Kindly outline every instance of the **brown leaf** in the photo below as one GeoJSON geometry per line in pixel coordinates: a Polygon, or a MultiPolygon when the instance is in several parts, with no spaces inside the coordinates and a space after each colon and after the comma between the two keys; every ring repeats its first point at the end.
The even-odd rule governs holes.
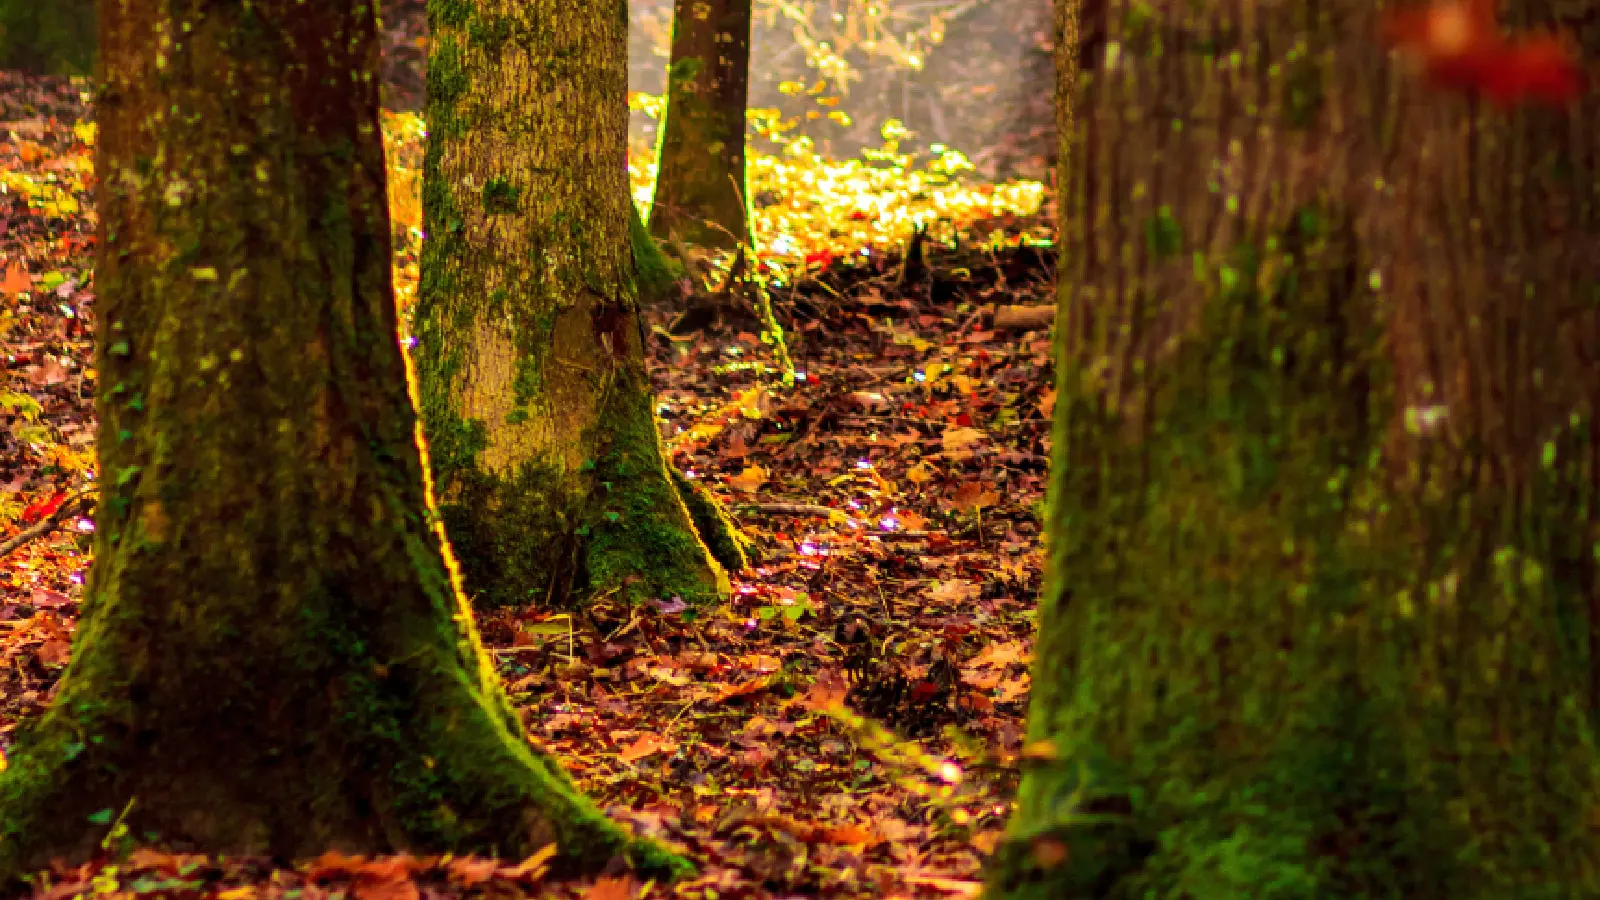
{"type": "Polygon", "coordinates": [[[678,745],[669,738],[655,732],[649,732],[642,735],[633,743],[618,753],[619,758],[625,762],[632,763],[658,752],[670,752],[676,749],[678,745]]]}
{"type": "Polygon", "coordinates": [[[959,427],[946,430],[941,437],[942,446],[947,451],[952,451],[964,449],[987,438],[986,434],[979,429],[968,427],[959,427]]]}
{"type": "Polygon", "coordinates": [[[469,888],[486,883],[495,877],[500,867],[496,859],[471,856],[451,859],[447,867],[448,879],[452,884],[469,888]]]}
{"type": "Polygon", "coordinates": [[[306,871],[307,877],[312,880],[324,880],[336,877],[351,877],[358,873],[367,862],[367,857],[360,855],[347,855],[337,850],[330,850],[310,862],[306,871]]]}
{"type": "Polygon", "coordinates": [[[63,640],[49,640],[41,645],[36,654],[41,663],[52,666],[65,665],[70,658],[70,643],[63,640]]]}
{"type": "Polygon", "coordinates": [[[635,893],[635,887],[631,876],[625,876],[619,878],[607,877],[600,878],[584,894],[585,900],[632,900],[635,893]]]}
{"type": "Polygon", "coordinates": [[[817,673],[815,680],[805,697],[804,705],[813,709],[821,710],[842,702],[849,692],[849,686],[846,676],[838,670],[822,670],[817,673]]]}
{"type": "Polygon", "coordinates": [[[768,687],[770,676],[761,676],[736,685],[726,686],[712,698],[712,702],[719,703],[758,692],[768,687]]]}
{"type": "Polygon", "coordinates": [[[981,591],[977,585],[959,578],[954,578],[938,582],[929,595],[932,600],[951,603],[963,603],[977,598],[981,591]]]}
{"type": "Polygon", "coordinates": [[[991,508],[1001,500],[997,491],[986,490],[983,484],[977,481],[968,481],[962,483],[951,496],[951,504],[957,508],[968,511],[984,508],[991,508]]]}
{"type": "Polygon", "coordinates": [[[355,880],[352,889],[354,900],[419,900],[420,894],[416,884],[407,876],[395,878],[376,878],[360,877],[355,880]]]}
{"type": "Polygon", "coordinates": [[[1025,661],[1025,647],[1022,641],[990,643],[963,667],[969,669],[987,668],[998,669],[1006,667],[1013,663],[1025,661]]]}

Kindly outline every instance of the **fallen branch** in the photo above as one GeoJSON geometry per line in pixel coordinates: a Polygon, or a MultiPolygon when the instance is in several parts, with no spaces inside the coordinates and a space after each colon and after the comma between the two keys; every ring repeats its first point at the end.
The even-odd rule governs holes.
{"type": "Polygon", "coordinates": [[[847,514],[844,510],[815,504],[776,502],[743,505],[747,509],[752,509],[763,514],[811,517],[828,517],[847,514]]]}
{"type": "Polygon", "coordinates": [[[81,491],[66,498],[55,511],[40,521],[0,544],[0,559],[57,529],[62,521],[77,513],[85,500],[90,496],[88,491],[81,491]]]}

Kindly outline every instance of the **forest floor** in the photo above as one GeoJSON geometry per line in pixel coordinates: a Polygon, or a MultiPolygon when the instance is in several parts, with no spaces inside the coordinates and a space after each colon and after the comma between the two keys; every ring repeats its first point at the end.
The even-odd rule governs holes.
{"type": "MultiPolygon", "coordinates": [[[[384,900],[482,895],[623,898],[965,897],[977,894],[985,855],[996,845],[1015,790],[1029,684],[1027,670],[1041,567],[1040,524],[1053,397],[1047,322],[1032,331],[994,327],[996,306],[1051,303],[1049,261],[1037,250],[1000,239],[988,249],[930,249],[928,270],[903,281],[900,262],[878,253],[818,257],[806,277],[772,292],[800,376],[788,387],[772,374],[772,354],[749,326],[727,323],[677,341],[658,330],[651,348],[664,440],[676,465],[712,486],[760,548],[760,565],[737,576],[734,601],[719,609],[691,609],[670,598],[639,608],[597,604],[579,615],[547,610],[486,614],[479,622],[534,741],[559,755],[582,787],[619,819],[678,848],[701,867],[700,876],[667,887],[614,876],[575,882],[534,882],[538,868],[476,861],[324,860],[284,869],[259,860],[210,860],[142,852],[53,873],[49,897],[81,895],[384,900]]],[[[61,511],[93,464],[91,217],[75,88],[23,88],[0,78],[0,475],[0,542],[61,511]]],[[[68,659],[93,521],[66,514],[59,529],[0,559],[0,752],[21,718],[44,709],[68,659]]],[[[1039,223],[1009,221],[1000,230],[1026,231],[1039,223]]]]}

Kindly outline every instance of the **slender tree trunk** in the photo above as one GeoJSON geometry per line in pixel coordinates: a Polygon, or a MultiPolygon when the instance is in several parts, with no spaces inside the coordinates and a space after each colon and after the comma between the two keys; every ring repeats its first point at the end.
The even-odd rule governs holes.
{"type": "MultiPolygon", "coordinates": [[[[1600,531],[1600,324],[1593,296],[1600,269],[1600,105],[1506,113],[1422,90],[1374,46],[1376,7],[1363,1],[1144,3],[1058,3],[1063,195],[1058,391],[1048,584],[1041,617],[1027,769],[1009,834],[993,865],[992,894],[1007,897],[1557,898],[1600,895],[1600,758],[1596,751],[1600,632],[1595,540],[1600,531]]],[[[1574,26],[1592,59],[1600,49],[1597,20],[1558,22],[1554,2],[1520,4],[1516,19],[1574,26]]]]}
{"type": "Polygon", "coordinates": [[[446,526],[474,601],[490,604],[560,601],[571,597],[617,594],[628,600],[676,596],[692,602],[713,601],[729,593],[729,577],[701,540],[664,464],[644,362],[626,177],[626,19],[623,4],[574,4],[553,0],[437,0],[430,5],[429,142],[424,165],[424,251],[416,329],[422,413],[446,526]]]}
{"type": "Polygon", "coordinates": [[[658,173],[649,224],[652,234],[664,238],[674,233],[687,242],[703,246],[729,248],[748,241],[748,218],[745,191],[745,141],[752,12],[751,0],[675,0],[668,100],[658,151],[658,173]]]}
{"type": "Polygon", "coordinates": [[[102,4],[97,292],[100,507],[94,565],[67,675],[49,712],[30,726],[0,784],[0,879],[92,852],[118,813],[134,836],[170,846],[294,857],[336,849],[528,853],[552,841],[576,865],[598,866],[620,851],[658,867],[674,858],[632,841],[582,797],[554,762],[532,751],[483,651],[431,510],[390,283],[390,236],[377,101],[374,9],[359,1],[110,0],[102,4]]]}

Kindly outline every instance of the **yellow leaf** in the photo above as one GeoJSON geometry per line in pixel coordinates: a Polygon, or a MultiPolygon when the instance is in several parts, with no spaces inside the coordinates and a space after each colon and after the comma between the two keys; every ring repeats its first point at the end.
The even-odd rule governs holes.
{"type": "Polygon", "coordinates": [[[755,492],[768,478],[767,472],[758,466],[748,466],[741,473],[728,479],[729,486],[737,490],[748,492],[755,492]]]}

